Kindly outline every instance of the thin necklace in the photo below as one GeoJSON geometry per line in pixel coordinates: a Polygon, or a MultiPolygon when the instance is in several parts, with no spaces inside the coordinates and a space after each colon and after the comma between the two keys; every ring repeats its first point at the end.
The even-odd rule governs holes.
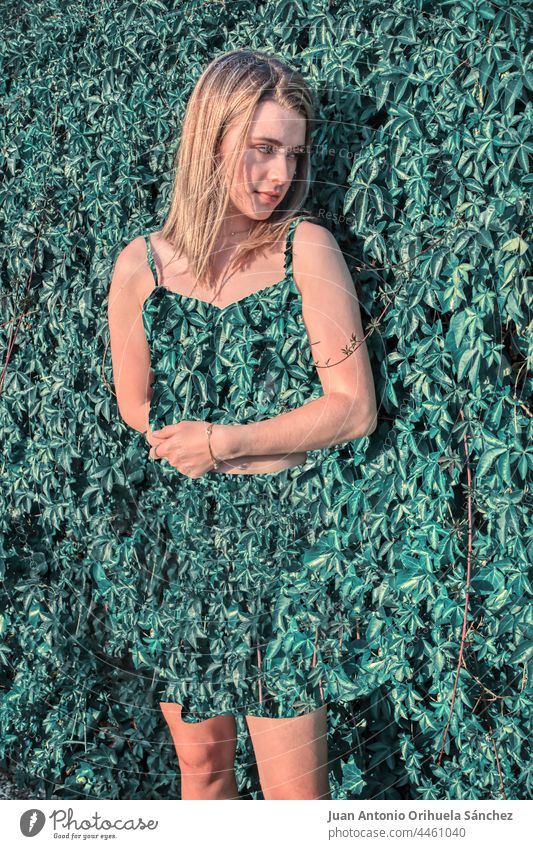
{"type": "Polygon", "coordinates": [[[239,231],[232,231],[228,234],[231,236],[244,233],[249,233],[251,229],[250,226],[247,230],[239,231]]]}

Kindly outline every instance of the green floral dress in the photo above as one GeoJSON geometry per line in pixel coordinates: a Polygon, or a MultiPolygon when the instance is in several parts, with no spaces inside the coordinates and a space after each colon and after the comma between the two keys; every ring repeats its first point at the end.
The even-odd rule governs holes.
{"type": "MultiPolygon", "coordinates": [[[[275,473],[227,474],[212,472],[193,480],[165,461],[151,461],[151,506],[165,518],[165,539],[150,539],[159,552],[160,607],[145,624],[151,626],[160,700],[181,703],[183,721],[196,722],[221,714],[291,717],[313,710],[332,699],[349,701],[357,695],[353,654],[355,611],[342,589],[353,584],[353,565],[344,553],[341,508],[331,503],[332,481],[340,475],[336,448],[307,451],[307,462],[275,473]]],[[[154,374],[149,422],[153,430],[181,420],[206,420],[216,423],[245,423],[278,415],[323,395],[301,312],[301,296],[292,276],[292,240],[300,216],[292,221],[287,234],[284,278],[223,308],[170,290],[159,282],[149,237],[147,243],[148,260],[157,284],[143,303],[142,316],[154,374]]]]}

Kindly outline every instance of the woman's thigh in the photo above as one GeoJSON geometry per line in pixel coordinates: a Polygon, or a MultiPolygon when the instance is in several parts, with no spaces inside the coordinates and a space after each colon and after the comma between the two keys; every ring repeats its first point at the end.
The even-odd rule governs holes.
{"type": "Polygon", "coordinates": [[[237,740],[237,734],[235,718],[231,715],[222,715],[209,718],[199,722],[190,723],[181,719],[181,704],[169,702],[160,702],[159,704],[169,728],[180,763],[180,769],[190,772],[211,772],[215,770],[233,769],[233,764],[237,740]]]}
{"type": "Polygon", "coordinates": [[[328,780],[327,725],[327,706],[323,705],[318,709],[294,718],[272,718],[245,716],[253,745],[263,792],[265,799],[290,799],[331,798],[328,780]]]}

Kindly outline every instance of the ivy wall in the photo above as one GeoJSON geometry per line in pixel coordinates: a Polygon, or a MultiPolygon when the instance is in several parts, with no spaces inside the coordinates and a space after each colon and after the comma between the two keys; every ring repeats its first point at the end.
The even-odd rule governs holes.
{"type": "MultiPolygon", "coordinates": [[[[298,66],[316,93],[320,118],[313,141],[314,185],[307,206],[332,230],[344,251],[359,295],[379,403],[379,427],[340,463],[332,484],[332,507],[341,511],[343,553],[354,565],[353,604],[358,606],[359,626],[351,636],[359,697],[329,713],[332,797],[396,799],[525,798],[531,794],[526,743],[531,712],[531,540],[527,520],[531,497],[531,325],[527,293],[531,212],[529,170],[532,76],[526,47],[527,3],[405,0],[279,0],[231,2],[21,0],[9,5],[2,33],[0,148],[1,293],[3,366],[0,385],[2,480],[0,496],[0,763],[19,783],[58,798],[180,798],[177,757],[154,694],[155,636],[143,618],[144,604],[161,590],[152,542],[162,533],[147,446],[119,417],[114,389],[107,322],[107,295],[116,255],[130,239],[163,225],[169,199],[173,159],[187,98],[204,66],[220,52],[242,46],[271,51],[298,66]]],[[[250,741],[240,716],[236,770],[243,798],[261,798],[250,741]]],[[[323,569],[333,568],[338,551],[324,551],[323,569]]]]}

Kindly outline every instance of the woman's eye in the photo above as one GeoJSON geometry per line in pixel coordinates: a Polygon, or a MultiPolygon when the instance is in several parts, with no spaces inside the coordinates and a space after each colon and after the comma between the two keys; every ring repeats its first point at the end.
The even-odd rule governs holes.
{"type": "MultiPolygon", "coordinates": [[[[263,145],[259,145],[258,148],[261,152],[267,154],[272,153],[273,149],[272,145],[265,144],[263,145]]],[[[297,152],[291,152],[287,155],[291,158],[296,160],[298,157],[299,153],[297,152]]]]}

